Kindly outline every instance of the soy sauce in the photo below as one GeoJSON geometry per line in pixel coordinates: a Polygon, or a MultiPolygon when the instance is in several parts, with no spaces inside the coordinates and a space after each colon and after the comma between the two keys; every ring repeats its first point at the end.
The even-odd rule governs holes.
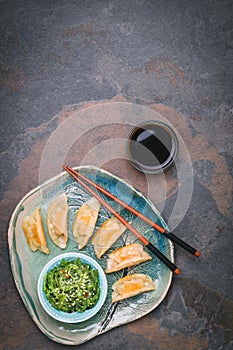
{"type": "Polygon", "coordinates": [[[129,136],[128,145],[128,153],[131,160],[136,167],[143,171],[152,172],[158,170],[162,170],[168,166],[171,166],[173,162],[174,150],[175,145],[173,132],[168,126],[162,123],[152,123],[147,124],[143,123],[141,125],[134,128],[129,136]]]}

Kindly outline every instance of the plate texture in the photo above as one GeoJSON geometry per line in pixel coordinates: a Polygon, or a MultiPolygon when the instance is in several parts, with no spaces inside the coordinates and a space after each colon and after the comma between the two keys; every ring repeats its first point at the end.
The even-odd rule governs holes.
{"type": "MultiPolygon", "coordinates": [[[[128,323],[145,315],[157,307],[163,300],[170,286],[172,278],[172,273],[154,254],[152,260],[137,266],[107,275],[108,285],[108,295],[102,308],[94,317],[81,323],[69,324],[55,320],[46,313],[39,302],[37,291],[37,284],[40,272],[47,262],[54,257],[62,253],[79,251],[77,245],[72,236],[72,226],[77,210],[90,196],[78,183],[65,172],[62,173],[53,178],[29,192],[20,202],[15,209],[10,220],[8,235],[9,249],[12,271],[17,288],[24,303],[29,313],[36,324],[45,335],[57,342],[69,345],[77,345],[83,343],[100,334],[120,325],[128,323]],[[60,250],[49,238],[46,226],[46,217],[49,204],[52,198],[63,192],[67,193],[69,210],[68,215],[68,223],[69,239],[66,249],[60,250]],[[127,273],[146,273],[155,281],[156,290],[113,304],[111,302],[111,286],[118,279],[127,273]],[[51,255],[44,254],[39,251],[32,253],[27,244],[22,229],[22,221],[25,216],[30,214],[38,207],[40,207],[48,245],[51,255]]],[[[75,167],[83,174],[156,222],[165,228],[165,223],[160,214],[149,200],[124,181],[104,170],[91,166],[75,167]]],[[[164,254],[172,261],[174,261],[174,251],[172,242],[145,223],[111,200],[104,197],[117,211],[164,254]]],[[[138,241],[136,237],[127,229],[124,234],[117,240],[111,248],[98,262],[105,270],[108,253],[121,246],[138,241]]],[[[96,225],[96,229],[107,219],[112,216],[105,208],[101,207],[96,225]]],[[[90,241],[81,252],[95,258],[93,246],[90,241]]]]}

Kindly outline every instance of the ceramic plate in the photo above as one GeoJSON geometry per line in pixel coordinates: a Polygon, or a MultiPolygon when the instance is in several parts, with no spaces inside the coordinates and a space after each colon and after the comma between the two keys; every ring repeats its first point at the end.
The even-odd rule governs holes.
{"type": "MultiPolygon", "coordinates": [[[[48,337],[57,342],[69,345],[77,345],[83,343],[100,334],[120,325],[128,323],[145,315],[157,307],[163,300],[170,286],[172,278],[172,273],[154,254],[152,260],[127,270],[107,275],[108,285],[108,292],[106,300],[99,312],[89,320],[79,323],[69,324],[58,321],[49,316],[42,307],[38,298],[37,289],[37,283],[41,270],[49,260],[62,253],[79,251],[77,245],[72,236],[72,226],[76,211],[90,196],[79,184],[65,172],[62,173],[32,190],[22,199],[13,212],[9,225],[8,236],[11,265],[15,282],[21,297],[30,315],[41,331],[48,337]],[[46,226],[46,217],[49,204],[52,198],[63,192],[67,193],[69,210],[68,215],[68,225],[69,237],[67,248],[61,251],[49,238],[46,226]],[[111,285],[126,273],[147,273],[156,283],[156,290],[136,296],[114,304],[111,303],[111,285]],[[32,253],[27,244],[22,229],[22,221],[24,217],[32,213],[37,207],[41,207],[41,213],[47,239],[47,244],[50,251],[49,256],[38,251],[32,253]]],[[[84,175],[100,185],[165,228],[165,222],[153,204],[131,186],[119,178],[101,169],[92,166],[76,167],[84,175]]],[[[104,198],[128,221],[166,256],[174,262],[174,255],[172,242],[145,223],[111,200],[104,198]]],[[[108,253],[126,244],[137,242],[137,239],[130,231],[126,230],[110,249],[98,262],[105,270],[108,253]]],[[[107,219],[112,215],[102,206],[96,225],[96,229],[107,219]]],[[[81,252],[92,257],[95,255],[91,241],[81,252]]]]}

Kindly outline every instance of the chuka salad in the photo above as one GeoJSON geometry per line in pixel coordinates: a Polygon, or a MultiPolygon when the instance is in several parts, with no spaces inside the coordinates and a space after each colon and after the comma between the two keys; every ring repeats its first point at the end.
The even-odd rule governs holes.
{"type": "Polygon", "coordinates": [[[68,260],[63,259],[60,264],[49,271],[44,278],[43,289],[50,304],[55,308],[61,311],[69,313],[76,312],[83,312],[95,306],[100,296],[100,286],[99,282],[98,271],[87,264],[83,263],[80,259],[68,260]]]}

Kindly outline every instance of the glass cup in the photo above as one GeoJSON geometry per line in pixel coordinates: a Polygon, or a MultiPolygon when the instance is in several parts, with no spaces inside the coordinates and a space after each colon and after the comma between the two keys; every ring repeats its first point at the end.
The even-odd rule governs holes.
{"type": "Polygon", "coordinates": [[[166,171],[171,168],[174,164],[175,159],[177,155],[179,146],[177,137],[172,128],[163,122],[151,120],[152,121],[144,121],[135,126],[130,132],[127,137],[126,144],[126,149],[127,157],[135,168],[143,173],[152,174],[161,173],[166,171]]]}

